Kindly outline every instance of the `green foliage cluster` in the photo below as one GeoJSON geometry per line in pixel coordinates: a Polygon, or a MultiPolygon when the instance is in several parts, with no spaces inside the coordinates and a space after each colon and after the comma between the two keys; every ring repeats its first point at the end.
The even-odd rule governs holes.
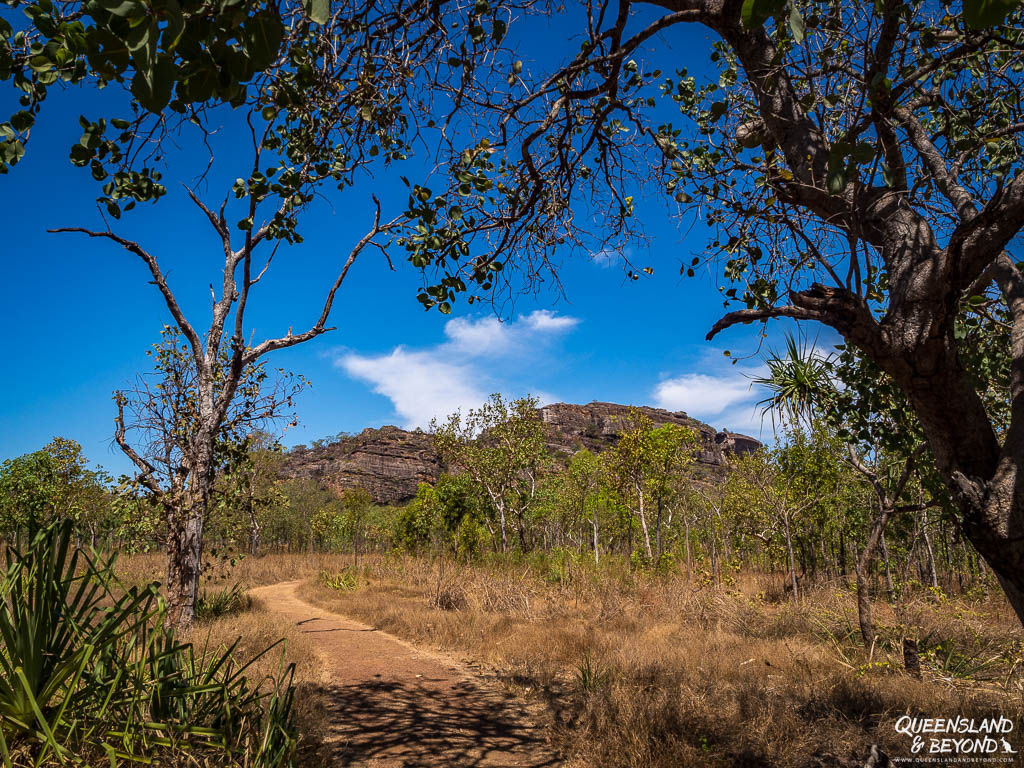
{"type": "Polygon", "coordinates": [[[124,589],[114,579],[111,561],[75,548],[71,521],[63,521],[39,531],[24,551],[9,549],[0,592],[0,759],[7,768],[29,761],[34,765],[150,762],[181,756],[222,755],[234,764],[270,768],[294,764],[296,733],[293,721],[292,666],[283,667],[279,678],[254,683],[245,674],[254,660],[239,665],[232,648],[197,651],[190,645],[181,643],[164,623],[164,606],[154,585],[124,589]]]}
{"type": "Polygon", "coordinates": [[[0,465],[0,537],[12,540],[20,536],[30,537],[35,531],[56,520],[70,520],[74,522],[79,536],[87,539],[93,546],[108,539],[135,540],[146,525],[145,516],[138,516],[138,506],[129,491],[125,478],[118,484],[100,467],[91,467],[79,444],[73,440],[59,436],[39,450],[3,461],[0,465]]]}

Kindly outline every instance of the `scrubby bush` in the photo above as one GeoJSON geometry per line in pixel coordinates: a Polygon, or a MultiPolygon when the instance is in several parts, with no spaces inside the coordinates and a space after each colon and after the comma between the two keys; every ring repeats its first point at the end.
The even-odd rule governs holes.
{"type": "Polygon", "coordinates": [[[6,767],[158,761],[167,765],[186,755],[207,765],[271,768],[293,765],[296,741],[293,713],[292,666],[283,667],[276,678],[253,683],[245,674],[256,658],[240,664],[235,658],[234,647],[196,651],[191,644],[180,642],[165,621],[165,607],[154,584],[125,588],[114,578],[112,560],[74,548],[72,525],[63,522],[40,531],[23,552],[9,549],[0,590],[0,758],[6,767]]]}

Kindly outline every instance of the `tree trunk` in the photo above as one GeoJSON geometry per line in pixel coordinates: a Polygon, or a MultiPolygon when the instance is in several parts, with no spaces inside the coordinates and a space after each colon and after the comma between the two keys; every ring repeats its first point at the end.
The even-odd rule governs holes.
{"type": "Polygon", "coordinates": [[[638,507],[639,516],[643,535],[646,553],[649,562],[653,562],[653,552],[648,527],[646,522],[644,502],[644,495],[641,489],[637,488],[638,498],[639,502],[638,507]]]}
{"type": "Polygon", "coordinates": [[[526,534],[526,528],[523,509],[521,507],[517,510],[516,521],[517,519],[518,536],[520,544],[520,551],[525,554],[529,549],[526,534]]]}
{"type": "Polygon", "coordinates": [[[598,524],[597,510],[595,505],[592,515],[593,539],[593,547],[595,562],[595,566],[599,564],[599,547],[598,524]]]}
{"type": "Polygon", "coordinates": [[[1024,486],[1021,475],[1024,469],[1024,399],[1018,394],[1024,385],[1024,327],[1016,320],[1013,335],[1012,413],[1010,427],[1000,444],[980,398],[958,357],[952,331],[952,320],[943,318],[949,326],[940,337],[938,327],[919,336],[944,346],[938,351],[929,348],[901,354],[905,361],[914,361],[911,371],[920,370],[923,364],[936,373],[927,377],[894,370],[891,363],[887,368],[907,394],[920,420],[936,463],[959,508],[961,529],[996,575],[1020,621],[1024,624],[1024,486]]]}
{"type": "Polygon", "coordinates": [[[882,529],[880,537],[880,545],[883,558],[885,583],[886,585],[887,595],[890,602],[894,603],[896,599],[896,594],[891,572],[889,553],[886,542],[884,528],[882,529]]]}
{"type": "Polygon", "coordinates": [[[167,616],[170,623],[179,630],[188,630],[195,621],[199,581],[201,572],[202,540],[205,512],[203,502],[197,502],[193,507],[175,513],[171,521],[171,529],[168,539],[168,562],[166,596],[168,608],[167,616]]]}
{"type": "Polygon", "coordinates": [[[868,569],[870,565],[870,558],[866,558],[867,547],[861,556],[857,558],[855,565],[856,591],[859,627],[861,634],[866,646],[870,648],[874,642],[875,636],[873,626],[872,606],[869,591],[868,569]]]}
{"type": "Polygon", "coordinates": [[[798,585],[794,552],[789,517],[788,513],[783,515],[784,524],[785,542],[787,551],[789,566],[789,570],[794,600],[799,600],[799,589],[798,585]]]}
{"type": "Polygon", "coordinates": [[[261,546],[261,533],[259,523],[254,515],[250,515],[250,554],[255,557],[259,557],[261,546]]]}
{"type": "Polygon", "coordinates": [[[684,524],[685,534],[687,573],[692,576],[692,549],[690,537],[690,525],[688,516],[684,518],[684,524]]]}
{"type": "Polygon", "coordinates": [[[499,522],[500,531],[501,553],[506,554],[508,550],[507,530],[507,526],[505,508],[503,504],[498,504],[499,522]]]}

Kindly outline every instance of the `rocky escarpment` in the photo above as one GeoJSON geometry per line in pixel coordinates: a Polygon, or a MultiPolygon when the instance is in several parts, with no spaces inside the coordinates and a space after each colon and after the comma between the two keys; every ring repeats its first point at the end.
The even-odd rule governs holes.
{"type": "Polygon", "coordinates": [[[441,459],[433,448],[431,435],[419,430],[408,431],[392,426],[385,426],[379,429],[367,428],[357,435],[343,437],[329,444],[312,448],[299,447],[288,452],[282,474],[289,478],[310,478],[337,492],[356,487],[363,488],[371,494],[376,502],[384,504],[398,503],[413,498],[420,482],[434,483],[442,471],[441,459]]]}
{"type": "Polygon", "coordinates": [[[649,418],[656,427],[673,424],[693,429],[700,435],[701,451],[696,458],[698,463],[711,467],[724,467],[726,454],[741,454],[759,448],[761,443],[755,439],[741,434],[715,430],[710,426],[689,416],[684,412],[675,412],[643,406],[634,408],[613,403],[593,402],[586,405],[559,403],[542,407],[540,413],[549,430],[548,449],[554,453],[570,456],[582,448],[598,453],[615,445],[623,431],[629,427],[635,411],[649,418]]]}
{"type": "MultiPolygon", "coordinates": [[[[357,435],[343,437],[331,443],[312,448],[299,447],[288,453],[283,472],[286,477],[312,479],[336,491],[357,487],[367,490],[378,503],[397,504],[413,498],[420,482],[434,483],[445,468],[433,448],[430,435],[421,431],[406,431],[391,425],[377,429],[367,428],[357,435]]],[[[594,402],[587,405],[559,403],[540,408],[540,416],[548,428],[548,449],[555,457],[566,460],[579,450],[585,448],[597,453],[614,446],[624,430],[629,428],[633,414],[632,407],[610,403],[594,402]]],[[[648,417],[656,427],[671,423],[692,428],[701,435],[701,450],[697,457],[698,466],[706,472],[725,467],[728,454],[740,454],[756,449],[761,444],[751,437],[729,432],[720,432],[684,413],[646,407],[635,409],[648,417]]]]}

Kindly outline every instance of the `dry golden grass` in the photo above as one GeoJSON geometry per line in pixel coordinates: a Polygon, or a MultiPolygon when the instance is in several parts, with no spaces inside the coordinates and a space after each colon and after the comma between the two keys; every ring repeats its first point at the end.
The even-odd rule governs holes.
{"type": "Polygon", "coordinates": [[[817,587],[799,605],[764,599],[778,588],[779,579],[740,575],[730,589],[711,587],[683,576],[631,576],[619,568],[545,571],[525,566],[465,567],[446,562],[398,556],[374,559],[360,569],[358,588],[332,588],[322,579],[311,579],[299,592],[305,599],[413,641],[465,653],[495,670],[508,686],[547,705],[556,740],[574,764],[600,766],[860,766],[872,742],[894,756],[909,755],[909,739],[894,732],[895,719],[907,713],[930,717],[1003,715],[1022,721],[1021,631],[1001,596],[955,600],[923,591],[898,610],[879,602],[875,611],[881,641],[869,650],[859,644],[853,595],[847,586],[817,587]],[[941,647],[924,655],[922,681],[902,671],[902,637],[917,636],[925,648],[941,647]]]}
{"type": "MultiPolygon", "coordinates": [[[[204,565],[203,587],[217,588],[220,584],[236,582],[251,587],[311,577],[324,570],[337,569],[352,561],[351,556],[330,555],[277,554],[260,557],[246,556],[237,557],[233,565],[230,559],[211,559],[204,565]]],[[[142,554],[119,557],[115,564],[115,570],[120,580],[129,586],[164,580],[166,573],[166,554],[142,554]]]]}
{"type": "MultiPolygon", "coordinates": [[[[893,756],[908,756],[909,739],[892,729],[899,715],[989,717],[1003,715],[1024,723],[1024,673],[1021,630],[1004,599],[996,593],[951,598],[922,589],[895,608],[880,600],[874,605],[880,640],[872,649],[860,644],[852,590],[847,584],[818,585],[796,605],[783,595],[781,577],[737,573],[726,588],[682,575],[633,574],[614,561],[598,571],[584,563],[534,566],[508,564],[468,566],[402,555],[363,558],[356,570],[349,555],[275,555],[244,559],[227,574],[210,571],[210,587],[230,579],[251,586],[305,578],[299,593],[304,599],[412,641],[468,655],[494,672],[507,687],[547,707],[554,739],[573,766],[860,766],[873,742],[893,756]],[[902,671],[902,637],[917,637],[925,650],[921,681],[902,671]]],[[[199,625],[194,640],[206,633],[223,645],[242,634],[241,653],[258,651],[281,636],[288,638],[287,658],[297,662],[297,677],[306,694],[298,697],[308,765],[316,765],[327,724],[314,647],[257,605],[253,610],[199,625]]],[[[122,560],[118,569],[129,582],[153,579],[163,561],[149,556],[122,560]]],[[[1019,726],[1010,740],[1021,751],[1019,726]]],[[[260,662],[276,668],[278,656],[260,662]]]]}

